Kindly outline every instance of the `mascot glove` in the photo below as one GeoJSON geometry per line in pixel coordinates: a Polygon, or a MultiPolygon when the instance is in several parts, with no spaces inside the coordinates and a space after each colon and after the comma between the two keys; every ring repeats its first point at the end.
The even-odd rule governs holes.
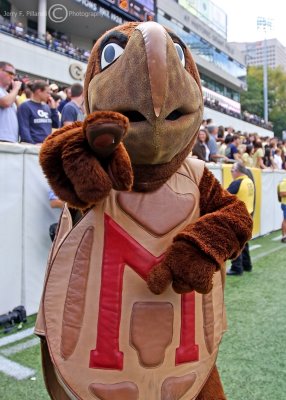
{"type": "Polygon", "coordinates": [[[118,112],[108,111],[96,111],[86,117],[83,124],[83,132],[89,144],[90,148],[106,170],[112,183],[113,188],[117,190],[130,190],[133,183],[133,173],[130,160],[127,152],[122,142],[128,131],[129,125],[128,118],[118,112]]]}
{"type": "Polygon", "coordinates": [[[90,207],[107,197],[111,189],[127,191],[132,189],[133,181],[133,172],[130,159],[122,141],[128,133],[129,121],[125,116],[117,112],[97,111],[87,116],[84,122],[78,122],[65,126],[49,135],[41,146],[40,157],[40,163],[51,187],[60,199],[68,203],[70,207],[85,209],[90,207]]]}
{"type": "Polygon", "coordinates": [[[163,261],[152,269],[147,278],[147,283],[150,290],[155,294],[161,294],[172,281],[173,290],[180,294],[190,292],[194,290],[203,294],[210,292],[213,286],[213,276],[218,268],[216,262],[203,252],[197,248],[194,244],[184,240],[177,240],[167,251],[163,261]]]}

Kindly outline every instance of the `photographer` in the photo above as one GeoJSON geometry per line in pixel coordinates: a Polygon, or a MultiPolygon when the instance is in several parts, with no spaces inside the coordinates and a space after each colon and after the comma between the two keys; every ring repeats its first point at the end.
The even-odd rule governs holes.
{"type": "Polygon", "coordinates": [[[13,65],[6,62],[0,61],[0,128],[0,141],[11,142],[18,142],[18,131],[17,110],[15,102],[17,96],[22,84],[20,81],[15,81],[15,69],[13,65]],[[8,90],[10,86],[11,89],[8,94],[8,90]]]}
{"type": "Polygon", "coordinates": [[[42,143],[47,136],[52,132],[52,128],[59,128],[59,118],[55,101],[51,96],[48,84],[44,81],[38,80],[29,85],[32,92],[31,99],[21,104],[18,108],[18,112],[19,132],[22,142],[37,144],[42,143]]]}

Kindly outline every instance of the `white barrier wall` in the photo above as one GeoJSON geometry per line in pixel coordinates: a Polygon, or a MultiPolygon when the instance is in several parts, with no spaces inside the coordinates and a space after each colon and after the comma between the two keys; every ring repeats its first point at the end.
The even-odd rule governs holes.
{"type": "Polygon", "coordinates": [[[277,186],[280,181],[285,177],[285,171],[275,171],[275,173],[262,170],[262,181],[261,212],[260,231],[260,235],[263,235],[274,230],[280,229],[283,217],[281,205],[278,201],[277,190],[277,186]]]}
{"type": "Polygon", "coordinates": [[[22,200],[23,196],[23,150],[20,146],[6,145],[0,143],[0,314],[8,311],[21,303],[22,277],[22,255],[23,241],[22,243],[23,231],[22,217],[23,213],[23,204],[22,200]]]}
{"type": "Polygon", "coordinates": [[[0,266],[0,314],[6,313],[22,303],[25,307],[29,315],[37,312],[39,304],[48,254],[51,244],[49,233],[49,226],[59,218],[60,210],[50,209],[48,195],[49,188],[38,162],[39,146],[0,143],[0,266]]]}
{"type": "MultiPolygon", "coordinates": [[[[49,225],[59,220],[60,210],[51,209],[48,200],[48,192],[49,188],[38,162],[39,146],[3,143],[0,142],[0,273],[0,314],[6,313],[20,304],[24,305],[29,315],[37,312],[41,295],[48,254],[51,244],[49,233],[49,225]]],[[[286,175],[283,171],[267,172],[262,171],[262,193],[260,235],[264,234],[280,228],[282,220],[282,212],[277,199],[277,184],[286,175]]],[[[221,166],[209,164],[209,168],[220,182],[222,182],[222,173],[221,166]]]]}

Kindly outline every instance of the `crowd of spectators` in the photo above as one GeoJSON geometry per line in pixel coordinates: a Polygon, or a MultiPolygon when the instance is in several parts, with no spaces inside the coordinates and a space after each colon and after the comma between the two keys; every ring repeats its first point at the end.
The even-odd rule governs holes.
{"type": "Polygon", "coordinates": [[[12,23],[3,19],[0,23],[0,30],[4,33],[8,34],[30,43],[43,47],[47,49],[83,62],[87,62],[90,55],[90,53],[88,50],[80,48],[74,45],[68,38],[65,34],[57,32],[46,32],[45,37],[39,37],[36,32],[24,28],[21,22],[12,23]]]}
{"type": "Polygon", "coordinates": [[[0,123],[1,127],[0,136],[0,141],[16,143],[23,142],[33,144],[41,144],[50,133],[55,129],[84,119],[84,109],[83,86],[78,83],[74,84],[70,87],[62,88],[62,90],[54,83],[50,85],[45,80],[23,81],[17,80],[15,69],[13,65],[4,61],[0,61],[0,123]]]}
{"type": "Polygon", "coordinates": [[[215,110],[216,111],[221,112],[225,114],[245,121],[258,126],[262,127],[266,129],[271,130],[273,129],[273,124],[270,122],[265,123],[264,119],[254,114],[252,114],[247,111],[240,113],[220,104],[218,100],[210,99],[205,96],[204,97],[204,104],[205,106],[215,110]]]}
{"type": "MultiPolygon", "coordinates": [[[[17,80],[14,66],[4,61],[0,63],[0,121],[2,128],[0,134],[0,141],[15,142],[25,142],[33,144],[40,144],[53,130],[77,121],[82,121],[85,115],[82,85],[77,83],[70,87],[60,88],[56,83],[50,84],[42,80],[30,81],[25,80],[21,82],[17,80]]],[[[231,127],[218,126],[211,119],[202,121],[197,140],[193,148],[192,155],[207,162],[233,162],[240,161],[247,167],[255,167],[263,169],[286,169],[286,141],[279,140],[278,138],[262,137],[255,133],[237,132],[231,127]]]]}
{"type": "Polygon", "coordinates": [[[252,167],[269,170],[286,170],[286,141],[281,140],[276,137],[261,137],[256,133],[251,133],[236,131],[231,127],[225,127],[216,125],[212,119],[202,121],[197,140],[192,151],[192,156],[207,162],[214,162],[233,163],[240,161],[246,167],[252,167]]]}

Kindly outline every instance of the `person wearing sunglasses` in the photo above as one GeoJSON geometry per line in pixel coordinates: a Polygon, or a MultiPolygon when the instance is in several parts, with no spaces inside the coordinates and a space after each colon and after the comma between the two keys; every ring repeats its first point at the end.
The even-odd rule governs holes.
{"type": "Polygon", "coordinates": [[[15,76],[15,69],[13,65],[4,61],[0,61],[0,141],[11,142],[18,142],[18,129],[17,110],[15,102],[17,96],[22,84],[20,81],[14,80],[15,76]],[[7,91],[10,86],[11,90],[9,92],[7,91]]]}

